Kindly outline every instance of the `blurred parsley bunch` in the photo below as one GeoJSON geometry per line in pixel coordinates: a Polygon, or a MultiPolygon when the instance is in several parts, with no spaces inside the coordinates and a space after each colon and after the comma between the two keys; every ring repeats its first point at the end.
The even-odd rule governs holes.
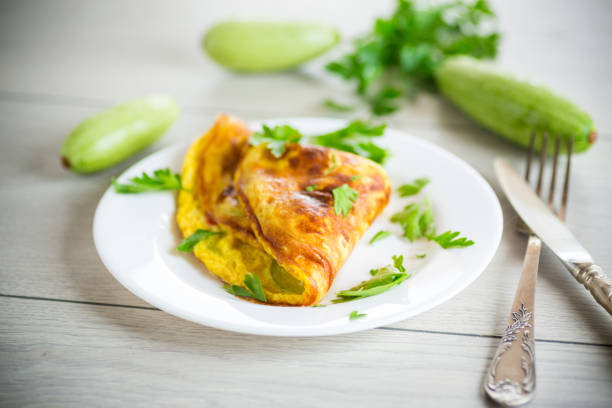
{"type": "Polygon", "coordinates": [[[396,99],[403,94],[414,96],[420,89],[435,89],[434,74],[436,69],[446,57],[457,55],[470,55],[477,58],[495,58],[500,35],[486,26],[494,22],[495,17],[486,0],[478,0],[473,4],[457,1],[420,8],[411,0],[398,0],[397,8],[389,19],[377,19],[372,33],[356,41],[354,51],[327,65],[326,69],[350,81],[355,81],[357,85],[357,93],[368,102],[373,114],[380,115],[391,113],[397,109],[396,99]]]}

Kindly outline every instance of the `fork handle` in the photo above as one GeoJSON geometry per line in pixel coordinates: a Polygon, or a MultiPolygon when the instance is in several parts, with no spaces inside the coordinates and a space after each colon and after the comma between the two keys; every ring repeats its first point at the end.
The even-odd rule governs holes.
{"type": "Polygon", "coordinates": [[[577,281],[584,285],[584,286],[591,294],[596,301],[612,316],[612,284],[609,278],[603,271],[601,267],[595,264],[587,263],[589,264],[568,264],[566,265],[577,281]]]}
{"type": "Polygon", "coordinates": [[[541,240],[535,236],[530,235],[523,263],[523,268],[508,321],[508,325],[501,340],[490,366],[484,384],[485,392],[496,402],[505,406],[517,406],[528,402],[533,398],[535,391],[535,365],[534,320],[533,316],[535,289],[541,246],[541,240]]]}

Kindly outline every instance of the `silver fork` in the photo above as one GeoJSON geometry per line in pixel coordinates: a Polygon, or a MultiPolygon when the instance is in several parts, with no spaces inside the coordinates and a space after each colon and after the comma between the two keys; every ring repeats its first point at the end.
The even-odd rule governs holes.
{"type": "MultiPolygon", "coordinates": [[[[516,227],[518,231],[529,235],[522,271],[507,326],[488,371],[484,384],[485,391],[490,398],[504,406],[518,406],[528,402],[534,397],[535,387],[534,306],[535,288],[542,242],[528,228],[523,222],[519,221],[516,227]]],[[[567,205],[571,159],[573,148],[573,138],[569,138],[567,149],[567,158],[561,204],[557,213],[560,220],[565,221],[567,205]]],[[[558,159],[561,145],[561,139],[559,135],[555,141],[551,178],[547,204],[553,211],[558,159]]],[[[544,133],[541,149],[538,177],[535,191],[541,197],[548,142],[548,135],[544,133]]],[[[535,132],[531,137],[525,174],[525,179],[529,183],[536,138],[535,132]]]]}

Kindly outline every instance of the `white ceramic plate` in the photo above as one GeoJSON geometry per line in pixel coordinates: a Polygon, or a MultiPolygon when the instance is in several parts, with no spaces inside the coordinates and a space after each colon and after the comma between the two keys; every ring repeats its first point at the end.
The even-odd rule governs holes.
{"type": "MultiPolygon", "coordinates": [[[[353,332],[393,323],[421,313],[451,298],[473,282],[490,262],[499,244],[502,232],[502,214],[498,200],[489,185],[473,168],[455,156],[432,144],[399,131],[389,130],[376,142],[389,148],[393,154],[385,165],[394,189],[418,177],[428,176],[432,181],[418,197],[401,199],[394,191],[389,205],[368,230],[338,274],[323,303],[327,305],[339,290],[347,289],[370,277],[369,270],[391,263],[393,254],[404,254],[406,267],[414,275],[402,284],[382,294],[360,300],[318,308],[306,307],[284,307],[255,304],[237,298],[225,292],[221,281],[207,271],[193,255],[179,252],[175,249],[182,239],[175,221],[175,194],[171,192],[126,195],[116,194],[110,187],[100,201],[94,219],[93,229],[95,245],[105,266],[129,290],[151,304],[179,317],[216,328],[252,334],[283,336],[316,336],[353,332]],[[429,196],[434,208],[436,225],[439,232],[449,230],[458,231],[475,241],[475,245],[463,249],[443,250],[432,242],[411,243],[400,237],[401,228],[389,221],[390,216],[408,203],[429,196]],[[367,242],[381,229],[391,230],[395,235],[372,245],[367,242]],[[357,320],[348,320],[352,310],[368,315],[357,320]],[[426,259],[417,259],[415,254],[427,253],[426,259]]],[[[180,172],[187,144],[160,150],[137,163],[119,177],[119,181],[164,167],[180,172]]],[[[302,118],[263,121],[270,125],[288,123],[308,135],[330,131],[344,126],[346,121],[324,118],[302,118]]],[[[251,128],[261,128],[256,122],[251,128]]]]}

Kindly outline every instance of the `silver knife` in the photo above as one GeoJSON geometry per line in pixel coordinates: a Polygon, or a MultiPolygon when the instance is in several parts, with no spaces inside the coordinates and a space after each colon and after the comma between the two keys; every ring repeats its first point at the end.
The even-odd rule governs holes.
{"type": "Polygon", "coordinates": [[[592,295],[597,302],[612,316],[612,285],[609,279],[603,272],[601,267],[595,264],[590,254],[578,241],[563,222],[554,214],[515,170],[503,160],[498,158],[494,163],[496,174],[503,190],[514,209],[525,223],[555,254],[561,260],[568,270],[592,295]]]}

